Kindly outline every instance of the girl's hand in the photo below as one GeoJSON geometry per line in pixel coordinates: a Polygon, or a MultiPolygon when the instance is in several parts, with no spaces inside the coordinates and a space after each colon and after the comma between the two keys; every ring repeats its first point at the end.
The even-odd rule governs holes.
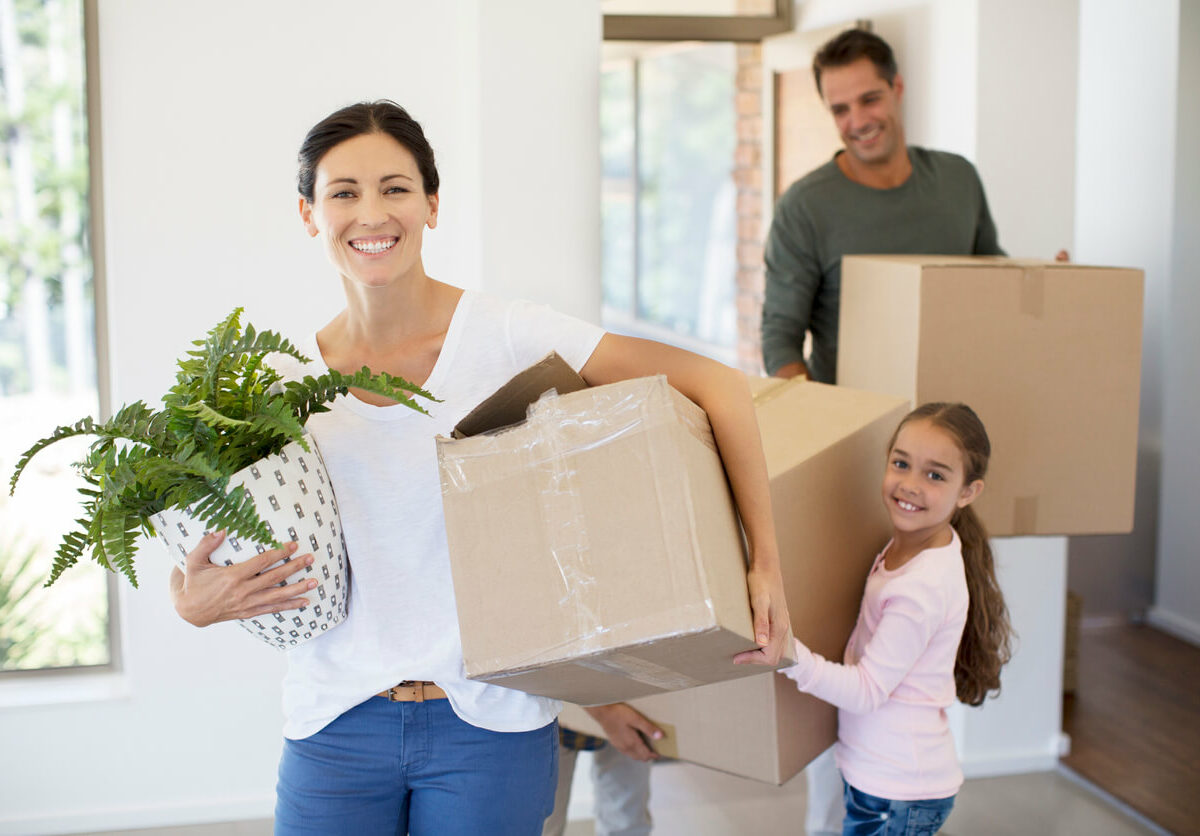
{"type": "Polygon", "coordinates": [[[638,761],[649,761],[658,759],[659,755],[651,748],[647,741],[660,739],[664,736],[662,730],[635,709],[625,703],[612,704],[590,707],[584,709],[601,725],[610,743],[622,753],[638,761]]]}
{"type": "Polygon", "coordinates": [[[757,664],[773,666],[778,663],[787,648],[790,624],[790,618],[784,593],[781,573],[777,561],[765,567],[752,567],[746,575],[753,617],[754,630],[759,649],[739,653],[733,658],[736,664],[757,664]]]}
{"type": "Polygon", "coordinates": [[[267,571],[272,564],[297,551],[297,543],[290,543],[279,549],[268,550],[242,563],[231,566],[219,566],[211,563],[210,556],[226,537],[223,531],[205,536],[193,551],[187,555],[185,572],[173,567],[170,579],[170,593],[177,612],[183,619],[200,628],[216,623],[309,606],[310,602],[302,594],[316,587],[316,579],[305,579],[283,586],[278,585],[314,561],[310,554],[267,571]]]}

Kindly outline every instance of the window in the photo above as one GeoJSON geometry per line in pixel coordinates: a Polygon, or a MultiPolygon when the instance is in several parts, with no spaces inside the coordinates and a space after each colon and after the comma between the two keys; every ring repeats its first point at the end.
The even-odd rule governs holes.
{"type": "MultiPolygon", "coordinates": [[[[56,426],[98,413],[95,292],[89,242],[90,215],[83,0],[0,0],[0,239],[0,469],[6,485],[21,452],[56,426]]],[[[51,588],[42,588],[60,538],[70,528],[78,508],[77,483],[70,464],[80,456],[88,441],[82,438],[74,448],[58,443],[37,455],[13,496],[0,495],[0,672],[109,664],[112,659],[110,620],[111,583],[104,571],[91,563],[70,569],[51,588]]]]}
{"type": "Polygon", "coordinates": [[[605,46],[609,56],[601,73],[602,234],[602,280],[604,292],[604,325],[612,331],[658,338],[732,363],[736,344],[735,280],[737,235],[736,190],[732,174],[736,140],[735,85],[737,61],[732,43],[684,43],[646,47],[605,46]]]}
{"type": "Polygon", "coordinates": [[[756,43],[771,35],[784,33],[792,29],[793,5],[796,0],[601,0],[604,22],[604,36],[606,40],[675,41],[690,40],[756,43]]]}

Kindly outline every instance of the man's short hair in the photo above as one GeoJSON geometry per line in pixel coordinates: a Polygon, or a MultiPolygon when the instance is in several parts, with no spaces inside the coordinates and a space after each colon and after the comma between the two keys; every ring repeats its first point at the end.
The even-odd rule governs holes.
{"type": "Polygon", "coordinates": [[[892,49],[881,37],[863,29],[855,28],[844,31],[823,45],[814,57],[812,67],[815,81],[819,94],[823,96],[821,85],[821,74],[824,69],[846,66],[864,57],[868,58],[874,65],[880,77],[891,87],[898,70],[892,49]]]}

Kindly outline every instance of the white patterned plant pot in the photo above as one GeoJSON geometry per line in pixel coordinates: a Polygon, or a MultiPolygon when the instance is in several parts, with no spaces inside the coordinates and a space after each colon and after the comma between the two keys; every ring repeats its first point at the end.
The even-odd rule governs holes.
{"type": "MultiPolygon", "coordinates": [[[[267,456],[230,477],[229,490],[240,484],[250,493],[260,517],[278,543],[298,542],[298,549],[291,559],[311,553],[315,561],[300,574],[289,577],[288,582],[315,577],[318,586],[305,594],[312,604],[301,609],[267,614],[240,620],[241,626],[272,646],[283,649],[301,644],[337,626],[346,617],[349,589],[349,565],[332,485],[313,437],[304,436],[311,452],[307,452],[296,442],[289,443],[277,454],[267,456]]],[[[209,531],[207,525],[191,516],[190,509],[169,508],[151,517],[158,535],[181,570],[185,568],[186,556],[209,531]]],[[[272,547],[268,544],[233,536],[232,531],[210,557],[211,563],[227,566],[240,563],[272,547]]]]}

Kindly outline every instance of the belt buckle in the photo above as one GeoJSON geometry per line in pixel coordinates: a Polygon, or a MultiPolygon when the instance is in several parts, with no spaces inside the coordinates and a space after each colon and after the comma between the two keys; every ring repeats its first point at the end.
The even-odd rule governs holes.
{"type": "Polygon", "coordinates": [[[424,682],[416,681],[403,681],[388,689],[388,696],[390,701],[404,701],[421,702],[425,701],[424,690],[424,682]]]}

